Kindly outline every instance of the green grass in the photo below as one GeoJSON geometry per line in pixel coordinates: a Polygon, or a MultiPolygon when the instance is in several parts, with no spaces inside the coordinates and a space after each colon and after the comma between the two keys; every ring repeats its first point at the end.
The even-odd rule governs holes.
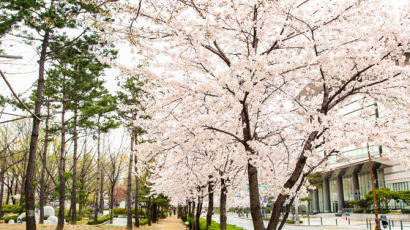
{"type": "MultiPolygon", "coordinates": [[[[212,221],[212,223],[209,228],[209,230],[220,230],[220,224],[214,221],[212,221]]],[[[206,230],[206,219],[202,218],[200,218],[200,230],[206,230]]],[[[234,225],[227,224],[227,230],[244,230],[243,228],[239,227],[238,227],[234,225]]]]}

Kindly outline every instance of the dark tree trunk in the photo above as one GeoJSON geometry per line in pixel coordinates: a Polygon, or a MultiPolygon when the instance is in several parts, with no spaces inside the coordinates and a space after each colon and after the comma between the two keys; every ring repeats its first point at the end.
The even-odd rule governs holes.
{"type": "Polygon", "coordinates": [[[152,209],[153,211],[152,215],[153,219],[152,217],[154,223],[157,223],[157,203],[155,202],[154,201],[152,209]]]}
{"type": "MultiPolygon", "coordinates": [[[[65,97],[63,93],[62,112],[62,118],[61,139],[60,159],[59,172],[60,185],[59,190],[59,204],[58,221],[57,225],[56,230],[63,230],[64,226],[64,222],[65,200],[65,180],[64,176],[65,168],[65,116],[66,106],[65,97]]],[[[65,81],[65,77],[64,80],[62,81],[65,81]]]]}
{"type": "Polygon", "coordinates": [[[104,206],[104,178],[103,169],[101,166],[100,173],[101,171],[100,178],[101,176],[100,187],[100,194],[99,209],[101,214],[103,214],[104,206]]]}
{"type": "Polygon", "coordinates": [[[39,129],[41,120],[37,119],[41,117],[41,109],[43,92],[44,82],[45,65],[48,45],[49,45],[49,32],[50,31],[46,30],[43,38],[39,64],[39,76],[37,84],[36,99],[34,108],[34,112],[37,117],[33,117],[33,123],[30,143],[28,161],[25,183],[26,183],[25,189],[26,207],[26,230],[36,230],[35,211],[35,190],[33,185],[34,177],[34,171],[36,163],[36,157],[37,145],[39,133],[39,129]]]}
{"type": "MultiPolygon", "coordinates": [[[[97,176],[96,181],[97,179],[96,192],[95,209],[94,223],[96,224],[97,222],[98,217],[99,201],[99,189],[101,172],[100,169],[100,131],[98,131],[97,138],[97,176]]],[[[98,122],[99,124],[99,119],[98,122]]]]}
{"type": "Polygon", "coordinates": [[[7,191],[6,204],[9,204],[10,195],[12,192],[11,188],[13,184],[13,179],[11,182],[11,186],[10,183],[9,177],[7,177],[7,183],[8,187],[7,191]]]}
{"type": "Polygon", "coordinates": [[[2,158],[1,162],[1,166],[0,183],[1,183],[0,188],[0,217],[4,216],[3,215],[3,206],[2,208],[3,203],[4,179],[4,175],[6,166],[5,162],[6,160],[6,156],[1,156],[2,158]]]}
{"type": "Polygon", "coordinates": [[[182,217],[182,210],[183,212],[182,207],[181,205],[178,205],[177,212],[177,217],[178,219],[182,217]]]}
{"type": "Polygon", "coordinates": [[[39,193],[40,199],[39,205],[40,207],[40,218],[39,223],[42,224],[44,223],[44,208],[46,201],[45,193],[46,189],[45,178],[46,169],[47,165],[46,166],[47,160],[47,153],[49,138],[49,123],[50,109],[50,105],[48,102],[47,109],[47,114],[45,128],[45,135],[44,148],[42,160],[42,165],[40,183],[40,195],[39,193]]]}
{"type": "Polygon", "coordinates": [[[212,223],[212,218],[214,202],[214,201],[213,197],[214,193],[213,189],[214,190],[212,182],[208,182],[208,204],[207,221],[207,230],[212,223]]]}
{"type": "MultiPolygon", "coordinates": [[[[135,178],[136,179],[136,183],[135,188],[136,188],[135,199],[135,226],[138,227],[139,227],[138,209],[139,203],[139,178],[137,174],[136,174],[135,178]]],[[[134,157],[135,173],[138,173],[137,172],[137,165],[138,161],[137,157],[137,153],[134,153],[134,157]]],[[[135,144],[137,144],[137,139],[135,136],[135,144]]],[[[136,133],[135,130],[134,133],[136,133]]]]}
{"type": "Polygon", "coordinates": [[[113,215],[114,215],[113,211],[114,195],[114,188],[116,187],[112,186],[111,185],[110,194],[110,222],[112,225],[113,221],[113,215]]]}
{"type": "Polygon", "coordinates": [[[72,191],[71,196],[72,196],[71,200],[72,214],[72,224],[75,225],[76,223],[76,210],[77,198],[76,200],[77,192],[76,194],[77,186],[77,161],[78,141],[77,122],[77,112],[78,114],[77,108],[77,104],[74,110],[73,134],[73,140],[74,144],[73,155],[73,180],[72,191]]]}
{"type": "MultiPolygon", "coordinates": [[[[284,185],[284,188],[291,189],[296,183],[299,179],[303,171],[303,169],[306,163],[307,158],[304,154],[305,152],[310,150],[312,145],[312,143],[315,139],[318,133],[319,132],[315,131],[311,133],[310,134],[308,138],[305,142],[301,153],[294,169],[291,175],[284,185]]],[[[286,195],[280,194],[277,198],[273,206],[272,211],[271,218],[269,222],[267,230],[273,230],[277,229],[277,226],[279,222],[280,210],[282,209],[285,202],[288,197],[288,195],[286,195]]]]}
{"type": "Polygon", "coordinates": [[[220,203],[220,229],[222,230],[226,230],[227,226],[226,206],[226,195],[227,191],[224,179],[221,179],[221,186],[220,203]]]}
{"type": "Polygon", "coordinates": [[[263,218],[261,214],[261,208],[259,200],[259,194],[257,173],[257,168],[252,165],[248,162],[248,175],[250,194],[250,210],[252,218],[253,224],[255,230],[261,230],[265,229],[263,222],[263,218]]]}
{"type": "Polygon", "coordinates": [[[152,221],[151,217],[152,218],[151,203],[151,197],[148,198],[147,207],[147,212],[148,222],[148,226],[151,226],[152,221]]]}
{"type": "Polygon", "coordinates": [[[200,230],[200,226],[199,224],[201,211],[202,209],[202,198],[198,197],[198,202],[197,207],[195,220],[196,222],[195,226],[196,228],[195,227],[196,230],[200,230]]]}
{"type": "Polygon", "coordinates": [[[131,135],[131,151],[129,159],[128,171],[127,184],[127,225],[126,229],[128,230],[132,229],[132,216],[131,201],[132,203],[131,196],[132,177],[133,155],[133,153],[134,137],[133,132],[131,135]]]}

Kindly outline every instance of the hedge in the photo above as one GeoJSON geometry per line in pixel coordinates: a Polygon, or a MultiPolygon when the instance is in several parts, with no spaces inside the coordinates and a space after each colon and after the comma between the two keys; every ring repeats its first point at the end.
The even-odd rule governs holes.
{"type": "Polygon", "coordinates": [[[12,215],[14,216],[9,216],[4,218],[6,224],[7,222],[8,224],[9,220],[13,219],[16,224],[18,216],[19,215],[12,215]]]}
{"type": "MultiPolygon", "coordinates": [[[[127,209],[125,208],[113,208],[113,213],[117,215],[126,215],[127,213],[127,209]]],[[[140,208],[138,210],[138,215],[141,216],[145,216],[145,210],[144,210],[140,208]]],[[[132,207],[132,211],[133,215],[135,213],[135,209],[133,208],[132,207]]]]}
{"type": "MultiPolygon", "coordinates": [[[[109,214],[105,216],[97,219],[97,224],[100,224],[105,222],[109,220],[110,220],[110,216],[109,214]]],[[[95,220],[89,220],[87,223],[87,225],[93,225],[95,224],[94,221],[95,220]]]]}
{"type": "MultiPolygon", "coordinates": [[[[220,230],[220,224],[214,221],[213,220],[209,228],[207,229],[212,230],[220,230]]],[[[244,228],[238,227],[234,225],[227,224],[227,230],[245,230],[244,228]]],[[[206,230],[206,219],[202,218],[200,218],[200,230],[206,230]]]]}
{"type": "Polygon", "coordinates": [[[15,205],[5,204],[2,206],[2,211],[5,213],[22,213],[24,210],[24,206],[19,205],[15,205]]]}

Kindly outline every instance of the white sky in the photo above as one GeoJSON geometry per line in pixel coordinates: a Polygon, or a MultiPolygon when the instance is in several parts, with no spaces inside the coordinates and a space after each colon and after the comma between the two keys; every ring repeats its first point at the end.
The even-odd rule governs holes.
{"type": "MultiPolygon", "coordinates": [[[[36,52],[36,46],[25,44],[19,39],[10,35],[1,40],[0,49],[4,50],[4,54],[23,57],[21,59],[14,60],[12,59],[0,58],[0,70],[2,70],[8,80],[16,93],[23,98],[27,98],[35,87],[34,84],[38,78],[38,64],[39,56],[36,52]]],[[[115,69],[107,69],[104,76],[106,88],[113,94],[119,89],[116,78],[119,74],[119,71],[115,69]]],[[[129,50],[130,48],[124,44],[118,44],[119,53],[118,62],[124,65],[131,64],[133,59],[129,50]]],[[[120,145],[122,133],[123,129],[119,129],[112,131],[110,137],[116,146],[120,145]]],[[[12,96],[11,92],[2,78],[0,80],[0,93],[4,96],[12,96]]],[[[4,110],[4,112],[10,112],[15,114],[28,115],[30,114],[28,112],[19,110],[15,112],[13,107],[9,105],[4,110]]],[[[12,119],[17,117],[3,114],[0,118],[0,121],[4,121],[12,119]]]]}

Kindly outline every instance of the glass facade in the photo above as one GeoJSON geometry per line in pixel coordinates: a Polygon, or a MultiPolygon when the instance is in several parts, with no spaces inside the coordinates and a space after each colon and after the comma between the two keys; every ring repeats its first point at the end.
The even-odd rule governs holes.
{"type": "Polygon", "coordinates": [[[353,191],[353,184],[352,177],[351,175],[349,176],[343,176],[343,193],[345,203],[347,201],[349,201],[354,200],[353,191]]]}
{"type": "Polygon", "coordinates": [[[338,197],[337,190],[338,192],[337,183],[337,179],[335,178],[329,178],[329,184],[330,196],[331,212],[337,212],[337,207],[338,197]]]}
{"type": "Polygon", "coordinates": [[[365,194],[371,191],[372,186],[371,185],[371,180],[370,173],[366,172],[364,173],[359,173],[358,175],[359,183],[360,199],[363,199],[365,194]]]}
{"type": "MultiPolygon", "coordinates": [[[[394,191],[406,191],[410,190],[410,181],[406,181],[408,182],[402,182],[396,183],[386,184],[386,187],[389,188],[394,191]]],[[[410,207],[407,206],[404,202],[400,201],[395,201],[393,200],[389,202],[389,208],[394,209],[409,209],[410,207]]]]}

